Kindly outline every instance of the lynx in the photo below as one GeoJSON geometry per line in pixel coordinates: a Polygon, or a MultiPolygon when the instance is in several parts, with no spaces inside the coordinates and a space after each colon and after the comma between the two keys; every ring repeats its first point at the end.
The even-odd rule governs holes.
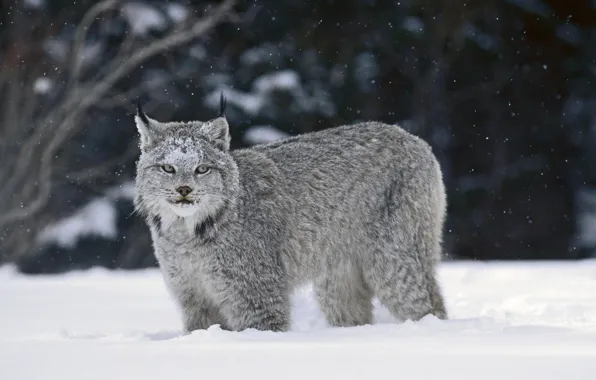
{"type": "Polygon", "coordinates": [[[180,309],[185,332],[189,332],[218,324],[224,329],[235,331],[249,329],[287,331],[291,321],[290,298],[295,287],[310,283],[330,326],[353,326],[373,323],[372,300],[375,296],[398,319],[416,321],[429,314],[445,320],[447,316],[435,269],[441,257],[442,233],[446,210],[446,198],[440,166],[427,143],[397,126],[374,122],[366,122],[326,129],[244,149],[230,150],[229,125],[224,114],[225,100],[222,95],[220,115],[210,121],[160,122],[147,116],[139,105],[135,119],[140,135],[141,154],[137,163],[135,208],[144,216],[150,229],[155,253],[165,282],[180,309]]]}

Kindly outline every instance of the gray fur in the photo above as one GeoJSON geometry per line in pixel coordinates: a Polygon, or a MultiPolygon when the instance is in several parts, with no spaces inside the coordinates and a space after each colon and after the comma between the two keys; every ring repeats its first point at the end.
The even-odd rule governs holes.
{"type": "Polygon", "coordinates": [[[207,122],[160,123],[142,114],[135,117],[141,136],[141,154],[137,167],[135,207],[144,215],[150,227],[156,255],[166,283],[180,307],[186,332],[206,328],[213,324],[235,331],[250,328],[285,332],[290,326],[290,295],[295,287],[313,282],[316,295],[328,322],[335,326],[352,326],[372,323],[372,297],[376,296],[399,319],[417,320],[430,313],[445,319],[447,315],[435,271],[440,257],[446,198],[440,168],[429,146],[423,141],[397,126],[371,122],[333,128],[247,149],[229,151],[228,123],[223,115],[207,122]],[[180,186],[190,186],[193,190],[188,198],[193,204],[182,207],[171,204],[182,197],[174,190],[180,186]],[[201,163],[213,168],[206,174],[196,174],[195,170],[201,163]],[[159,167],[163,164],[173,165],[177,172],[170,175],[159,167]]]}

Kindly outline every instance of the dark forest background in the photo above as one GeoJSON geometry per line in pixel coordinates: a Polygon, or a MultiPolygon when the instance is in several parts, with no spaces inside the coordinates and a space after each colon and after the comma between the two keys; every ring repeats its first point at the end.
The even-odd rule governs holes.
{"type": "Polygon", "coordinates": [[[57,272],[99,265],[112,268],[137,268],[155,265],[147,227],[133,212],[131,183],[139,148],[132,115],[138,98],[149,115],[158,120],[210,119],[216,115],[219,92],[226,94],[234,148],[363,120],[397,123],[430,142],[441,163],[448,189],[449,209],[445,245],[446,259],[577,259],[595,256],[596,242],[596,1],[540,0],[334,0],[178,1],[124,1],[2,0],[0,8],[0,263],[13,262],[25,273],[57,272]]]}

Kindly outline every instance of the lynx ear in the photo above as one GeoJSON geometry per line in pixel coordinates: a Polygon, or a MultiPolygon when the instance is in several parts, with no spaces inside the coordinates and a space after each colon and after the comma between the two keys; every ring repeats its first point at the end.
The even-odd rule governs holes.
{"type": "Polygon", "coordinates": [[[201,132],[219,149],[225,151],[229,150],[230,142],[229,125],[225,116],[221,116],[205,123],[201,127],[201,132]]]}
{"type": "Polygon", "coordinates": [[[141,104],[137,102],[137,113],[135,116],[135,122],[140,135],[140,144],[142,149],[151,144],[155,139],[158,132],[162,129],[161,124],[157,121],[150,118],[143,112],[141,104]]]}
{"type": "Polygon", "coordinates": [[[200,131],[219,148],[224,151],[229,150],[230,142],[229,125],[225,116],[226,103],[226,99],[222,93],[220,96],[220,111],[218,117],[208,122],[204,123],[200,131]]]}

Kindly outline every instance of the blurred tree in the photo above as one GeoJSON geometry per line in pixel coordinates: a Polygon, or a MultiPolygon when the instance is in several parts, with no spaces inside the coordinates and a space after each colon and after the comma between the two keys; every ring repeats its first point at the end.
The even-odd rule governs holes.
{"type": "MultiPolygon", "coordinates": [[[[204,119],[212,117],[221,90],[227,95],[234,148],[250,145],[247,131],[270,126],[280,130],[277,136],[302,133],[370,119],[400,124],[430,142],[443,166],[449,197],[449,216],[446,231],[446,253],[453,258],[488,259],[565,259],[591,256],[596,248],[596,157],[594,153],[594,44],[596,40],[595,2],[564,2],[552,0],[343,0],[247,0],[237,3],[235,16],[220,24],[207,37],[156,53],[142,62],[130,63],[127,54],[190,26],[218,1],[118,1],[118,6],[98,13],[86,29],[79,26],[95,2],[73,4],[62,1],[47,2],[46,8],[26,9],[22,2],[4,3],[0,31],[4,102],[0,108],[2,120],[22,120],[4,123],[0,130],[3,162],[18,163],[2,169],[19,178],[0,187],[1,222],[5,239],[31,242],[49,222],[78,213],[89,202],[132,178],[136,153],[135,133],[129,113],[131,100],[141,97],[153,117],[160,119],[204,119]],[[45,170],[41,165],[27,172],[18,154],[38,163],[57,127],[66,120],[77,129],[61,137],[61,146],[53,151],[51,203],[37,214],[26,213],[40,196],[45,170]],[[131,69],[91,102],[86,87],[64,108],[64,98],[76,83],[87,84],[125,64],[131,69]],[[42,133],[46,140],[25,150],[22,144],[38,133],[50,114],[53,126],[42,133]],[[44,101],[25,106],[7,99],[30,99],[24,89],[44,101]],[[27,126],[24,137],[13,137],[9,132],[27,126]],[[84,31],[84,44],[72,44],[78,31],[84,31]],[[76,109],[75,116],[67,119],[65,110],[76,109]],[[37,183],[21,182],[31,174],[37,183]],[[62,109],[59,119],[48,112],[62,109]],[[17,214],[6,212],[17,205],[17,214]]],[[[89,265],[130,268],[152,264],[145,227],[137,217],[118,213],[118,232],[113,236],[87,235],[67,250],[58,240],[33,248],[25,243],[30,256],[20,260],[22,270],[37,272],[59,268],[43,261],[52,256],[62,270],[89,265]],[[90,246],[99,247],[98,239],[109,245],[110,254],[85,258],[90,246]],[[145,231],[139,244],[125,241],[132,231],[145,231]],[[64,256],[77,257],[77,263],[55,259],[64,256]],[[145,247],[135,253],[129,247],[145,247]]],[[[121,197],[107,196],[112,202],[122,202],[121,197]]]]}
{"type": "MultiPolygon", "coordinates": [[[[127,141],[124,153],[103,148],[97,164],[90,166],[93,161],[82,159],[90,153],[99,153],[92,144],[105,141],[96,124],[86,133],[82,128],[92,109],[119,100],[131,106],[134,98],[153,90],[154,82],[147,82],[143,77],[131,81],[141,66],[169,51],[191,43],[208,32],[229,14],[234,1],[226,0],[207,13],[185,17],[176,25],[168,25],[165,16],[156,9],[139,3],[105,0],[101,1],[67,5],[64,9],[68,16],[80,17],[58,28],[42,16],[43,9],[28,10],[28,3],[13,1],[6,2],[3,49],[0,53],[3,63],[0,75],[2,79],[0,110],[3,122],[0,128],[0,161],[8,164],[0,166],[0,228],[2,232],[1,247],[3,254],[18,257],[30,250],[42,228],[61,212],[59,205],[76,201],[76,196],[59,185],[62,180],[81,182],[83,186],[102,187],[94,181],[97,175],[109,173],[113,175],[115,166],[125,160],[132,160],[135,146],[127,141]],[[121,28],[121,38],[109,39],[110,35],[126,20],[130,29],[121,28]],[[81,144],[83,156],[73,155],[80,150],[72,147],[81,144]],[[84,145],[88,135],[95,136],[89,145],[84,145]]],[[[103,136],[114,132],[110,128],[103,136]]],[[[172,20],[177,15],[168,15],[172,20]]],[[[129,141],[131,133],[126,133],[129,141]]]]}

